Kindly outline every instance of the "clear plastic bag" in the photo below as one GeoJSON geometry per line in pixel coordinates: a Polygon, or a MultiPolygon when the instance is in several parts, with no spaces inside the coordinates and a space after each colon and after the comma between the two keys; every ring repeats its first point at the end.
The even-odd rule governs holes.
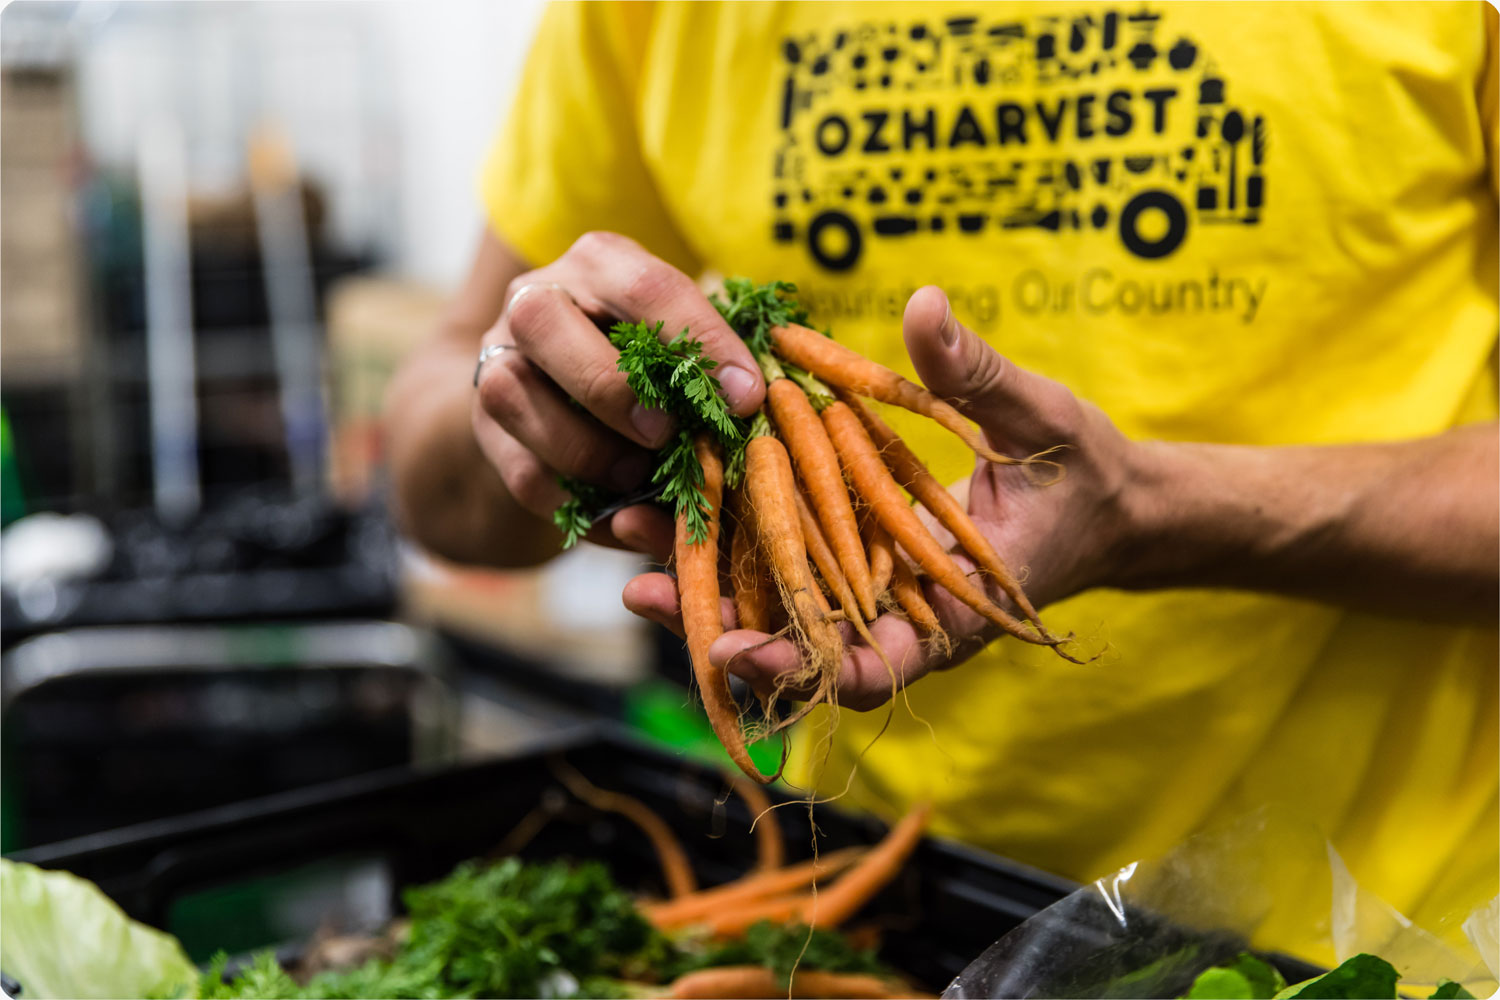
{"type": "Polygon", "coordinates": [[[1457,950],[1420,929],[1383,901],[1359,887],[1323,835],[1308,823],[1280,810],[1262,809],[1221,830],[1193,837],[1160,859],[1136,862],[1084,887],[1022,923],[974,960],[942,994],[951,1000],[998,998],[1180,997],[1199,973],[1250,949],[1273,961],[1290,983],[1309,978],[1362,951],[1382,957],[1398,969],[1402,994],[1425,997],[1443,977],[1461,982],[1478,998],[1496,993],[1496,971],[1482,951],[1495,936],[1496,904],[1476,912],[1466,924],[1471,946],[1457,950]]]}

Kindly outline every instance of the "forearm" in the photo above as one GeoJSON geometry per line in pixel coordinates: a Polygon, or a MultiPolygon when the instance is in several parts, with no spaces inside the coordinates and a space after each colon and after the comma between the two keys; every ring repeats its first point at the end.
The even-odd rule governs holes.
{"type": "Polygon", "coordinates": [[[412,354],[395,376],[386,399],[386,436],[393,482],[393,504],[401,531],[433,553],[457,562],[512,568],[536,565],[560,551],[560,534],[519,505],[510,495],[497,472],[481,453],[472,426],[473,391],[471,381],[479,333],[449,326],[412,354]]]}
{"type": "Polygon", "coordinates": [[[1107,585],[1138,589],[1184,586],[1233,587],[1311,597],[1347,606],[1433,619],[1494,622],[1500,594],[1500,460],[1495,424],[1462,428],[1427,439],[1389,444],[1276,448],[1154,442],[1135,445],[1125,495],[1131,528],[1107,585]]]}

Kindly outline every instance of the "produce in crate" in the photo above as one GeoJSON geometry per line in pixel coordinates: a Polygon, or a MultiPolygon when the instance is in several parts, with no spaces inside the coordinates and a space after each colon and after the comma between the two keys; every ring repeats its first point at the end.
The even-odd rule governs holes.
{"type": "MultiPolygon", "coordinates": [[[[960,505],[893,430],[866,404],[865,397],[920,413],[952,432],[981,458],[1057,479],[1062,466],[1042,454],[1019,458],[997,453],[953,405],[805,325],[808,317],[786,281],[757,286],[747,279],[730,279],[712,302],[753,353],[767,381],[766,405],[746,421],[729,414],[701,345],[685,332],[664,341],[661,323],[619,323],[608,333],[630,387],[645,407],[666,410],[677,422],[677,436],[659,454],[653,480],[677,520],[674,554],[684,629],[695,678],[714,732],[736,765],[757,782],[774,780],[754,767],[745,744],[789,727],[819,704],[838,705],[837,681],[845,650],[844,622],[886,664],[895,695],[900,679],[868,627],[886,608],[904,616],[932,643],[946,651],[950,642],[921,586],[918,571],[1007,634],[1073,659],[1062,647],[1073,639],[1048,631],[1013,573],[960,505]],[[800,651],[800,669],[780,676],[772,690],[758,691],[768,723],[747,733],[724,670],[709,661],[709,647],[725,631],[720,578],[729,579],[738,626],[789,635],[800,651]],[[959,547],[979,565],[979,578],[967,575],[914,510],[907,494],[958,540],[959,547]],[[788,717],[777,718],[775,704],[781,695],[796,696],[804,705],[788,717]],[[983,583],[993,583],[1017,609],[1019,618],[991,598],[983,583]]],[[[620,499],[594,485],[563,479],[572,496],[554,515],[570,546],[590,528],[597,512],[620,499]]]]}
{"type": "MultiPolygon", "coordinates": [[[[556,996],[650,998],[856,997],[877,998],[922,995],[865,949],[835,930],[898,874],[921,838],[929,811],[925,805],[902,819],[873,847],[840,850],[813,861],[782,868],[775,814],[761,815],[766,830],[775,830],[778,848],[767,850],[769,838],[761,837],[756,866],[738,880],[708,889],[681,892],[687,855],[666,821],[636,799],[595,786],[564,760],[554,759],[551,771],[573,795],[594,809],[623,816],[641,829],[653,843],[671,899],[644,903],[631,900],[598,862],[526,864],[513,857],[495,863],[465,862],[444,879],[403,893],[409,914],[378,937],[331,939],[315,943],[289,971],[268,951],[230,975],[222,955],[199,980],[199,996],[211,1000],[244,1000],[267,996],[307,998],[364,997],[556,996]],[[342,957],[325,960],[335,942],[342,957]],[[815,882],[837,875],[821,892],[815,882]]],[[[741,789],[753,809],[759,791],[741,789]]]]}

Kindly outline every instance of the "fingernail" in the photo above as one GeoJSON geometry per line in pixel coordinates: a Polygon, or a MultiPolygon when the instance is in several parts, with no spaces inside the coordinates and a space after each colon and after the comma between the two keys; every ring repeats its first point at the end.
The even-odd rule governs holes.
{"type": "Polygon", "coordinates": [[[612,485],[621,490],[627,490],[639,484],[645,477],[649,470],[649,464],[646,456],[638,454],[633,454],[617,461],[612,468],[610,477],[612,485]]]}
{"type": "Polygon", "coordinates": [[[726,400],[731,408],[738,408],[754,391],[757,378],[743,368],[730,365],[718,373],[718,379],[724,391],[726,400]]]}
{"type": "Polygon", "coordinates": [[[951,309],[951,304],[945,300],[945,315],[940,330],[940,337],[944,346],[951,348],[958,340],[958,325],[951,309]]]}
{"type": "Polygon", "coordinates": [[[669,429],[670,419],[666,413],[659,409],[649,409],[638,403],[633,406],[631,413],[632,424],[645,442],[654,446],[663,443],[669,429]]]}

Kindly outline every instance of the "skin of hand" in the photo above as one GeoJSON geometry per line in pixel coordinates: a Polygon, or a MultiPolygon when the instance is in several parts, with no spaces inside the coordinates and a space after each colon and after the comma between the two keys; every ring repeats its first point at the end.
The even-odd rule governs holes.
{"type": "MultiPolygon", "coordinates": [[[[1500,595],[1500,452],[1494,424],[1461,428],[1428,439],[1390,444],[1280,448],[1131,441],[1100,410],[1057,383],[1013,365],[956,321],[942,291],[929,285],[910,299],[902,325],[906,346],[921,380],[936,395],[953,400],[1001,452],[1021,458],[1062,443],[1066,476],[1058,483],[1040,486],[1019,467],[980,462],[967,485],[968,512],[1011,568],[1026,567],[1025,588],[1038,608],[1091,587],[1227,586],[1304,596],[1377,611],[1493,624],[1500,595]]],[[[900,616],[884,614],[869,627],[905,683],[960,664],[998,636],[998,631],[942,589],[926,583],[926,595],[956,647],[949,658],[923,648],[920,634],[900,616]]],[[[735,627],[732,601],[723,601],[726,631],[710,648],[710,658],[761,690],[799,665],[793,643],[735,627]]],[[[867,711],[891,697],[890,675],[873,651],[843,626],[847,645],[838,695],[841,706],[867,711]]],[[[667,574],[651,573],[633,578],[622,596],[627,607],[682,634],[675,583],[667,574]]],[[[989,596],[1014,612],[997,587],[989,596]]],[[[974,568],[962,553],[954,553],[962,569],[974,568]]]]}
{"type": "MultiPolygon", "coordinates": [[[[556,476],[568,475],[624,492],[643,486],[652,471],[651,451],[665,446],[676,429],[666,414],[640,405],[617,366],[618,353],[600,329],[616,321],[659,320],[667,337],[686,329],[704,345],[704,356],[717,362],[716,373],[731,411],[743,417],[758,410],[766,388],[753,356],[689,278],[622,235],[601,232],[584,234],[554,263],[518,276],[510,284],[502,317],[482,339],[482,345],[511,344],[518,348],[496,356],[482,368],[472,413],[474,436],[513,498],[534,515],[547,518],[567,497],[556,476]]],[[[590,540],[633,548],[664,562],[672,549],[673,526],[669,514],[647,504],[625,509],[589,535],[590,540]]]]}
{"type": "MultiPolygon", "coordinates": [[[[675,428],[663,413],[641,407],[615,365],[618,354],[603,331],[615,321],[661,320],[665,337],[687,330],[704,344],[733,413],[746,416],[761,407],[765,383],[750,353],[689,277],[617,233],[585,233],[556,261],[531,271],[491,235],[485,238],[474,271],[442,330],[401,369],[388,395],[386,427],[395,482],[395,509],[400,526],[425,546],[452,560],[500,566],[533,565],[557,553],[561,538],[551,525],[551,513],[566,496],[556,479],[561,473],[624,492],[643,486],[651,470],[650,452],[668,442],[675,428]],[[481,346],[515,345],[482,365],[476,391],[469,382],[481,346]]],[[[664,563],[672,552],[673,524],[667,512],[645,504],[626,508],[588,534],[592,542],[640,551],[664,563]]]]}
{"type": "MultiPolygon", "coordinates": [[[[967,485],[969,513],[1012,567],[1031,566],[1026,591],[1039,606],[1095,584],[1100,548],[1124,533],[1123,493],[1131,444],[1098,408],[1080,400],[1063,386],[1014,366],[956,321],[945,295],[933,286],[915,292],[906,309],[903,326],[906,347],[924,384],[939,397],[965,401],[960,409],[984,430],[994,448],[1020,458],[1066,443],[1066,477],[1051,486],[1038,486],[1022,468],[981,462],[967,485]]],[[[924,584],[926,595],[956,646],[949,658],[924,649],[921,634],[902,617],[886,613],[871,624],[871,631],[906,684],[933,670],[957,666],[1001,632],[942,588],[924,584]]],[[[734,629],[715,642],[709,656],[760,689],[797,666],[799,654],[786,638],[767,643],[764,633],[734,629]]],[[[839,691],[840,705],[858,710],[875,708],[891,697],[890,676],[873,651],[844,626],[847,651],[839,691]]],[[[681,633],[675,582],[663,573],[635,577],[625,589],[624,601],[631,610],[681,633]]],[[[990,596],[1014,612],[997,587],[989,587],[990,596]]],[[[726,628],[734,628],[732,602],[725,601],[726,628]]],[[[954,557],[966,572],[975,566],[959,551],[954,557]]],[[[941,541],[952,542],[940,528],[934,529],[941,541]]]]}

